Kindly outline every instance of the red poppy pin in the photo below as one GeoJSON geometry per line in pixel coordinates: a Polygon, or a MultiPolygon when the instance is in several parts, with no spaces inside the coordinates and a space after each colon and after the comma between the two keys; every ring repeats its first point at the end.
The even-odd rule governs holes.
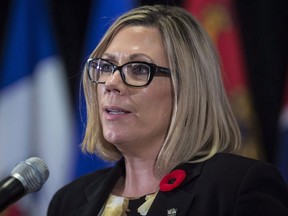
{"type": "Polygon", "coordinates": [[[160,183],[160,191],[165,192],[170,191],[177,187],[183,182],[186,177],[186,172],[183,170],[177,169],[179,170],[175,170],[170,173],[163,178],[160,183]]]}

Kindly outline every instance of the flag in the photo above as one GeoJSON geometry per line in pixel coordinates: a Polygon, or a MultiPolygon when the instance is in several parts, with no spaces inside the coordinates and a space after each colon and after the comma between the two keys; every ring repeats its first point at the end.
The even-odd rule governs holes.
{"type": "Polygon", "coordinates": [[[204,27],[215,44],[220,57],[223,75],[222,73],[224,85],[231,103],[232,108],[234,112],[240,128],[242,137],[242,146],[239,152],[239,154],[249,157],[259,159],[263,159],[264,156],[262,147],[260,146],[259,139],[260,132],[259,132],[249,91],[245,62],[242,48],[240,35],[236,18],[236,14],[232,0],[185,0],[183,3],[183,7],[190,11],[192,15],[196,17],[204,27]]]}
{"type": "Polygon", "coordinates": [[[281,113],[280,120],[279,142],[276,157],[276,164],[286,182],[288,183],[288,75],[287,73],[286,86],[284,93],[284,105],[281,113]]]}
{"type": "Polygon", "coordinates": [[[8,20],[7,28],[5,32],[3,50],[1,50],[0,67],[0,154],[1,161],[0,166],[0,178],[6,177],[17,163],[30,157],[35,156],[42,158],[47,164],[50,171],[50,176],[40,191],[26,196],[17,203],[17,207],[23,215],[36,216],[46,215],[47,207],[54,193],[72,178],[73,153],[72,146],[74,124],[66,80],[64,67],[57,53],[56,43],[48,14],[46,0],[12,0],[8,20]]]}
{"type": "MultiPolygon", "coordinates": [[[[121,15],[131,9],[137,6],[138,4],[137,0],[107,0],[103,1],[93,0],[91,4],[89,15],[89,19],[87,27],[86,36],[85,42],[83,50],[83,68],[86,61],[88,57],[96,47],[100,40],[113,22],[121,15]]],[[[112,165],[104,161],[95,156],[89,155],[84,155],[79,149],[77,159],[77,164],[75,176],[77,177],[82,175],[88,172],[105,167],[112,165]]],[[[78,108],[77,115],[79,130],[79,135],[80,139],[84,136],[86,117],[86,111],[85,102],[83,94],[83,89],[80,89],[79,105],[78,108]]]]}

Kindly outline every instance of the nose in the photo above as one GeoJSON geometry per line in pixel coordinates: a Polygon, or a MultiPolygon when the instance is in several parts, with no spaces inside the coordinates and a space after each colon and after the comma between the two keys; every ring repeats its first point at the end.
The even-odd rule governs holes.
{"type": "Polygon", "coordinates": [[[107,92],[116,92],[120,94],[123,94],[125,90],[126,86],[122,80],[121,75],[119,70],[116,70],[107,80],[105,83],[105,87],[107,92]]]}

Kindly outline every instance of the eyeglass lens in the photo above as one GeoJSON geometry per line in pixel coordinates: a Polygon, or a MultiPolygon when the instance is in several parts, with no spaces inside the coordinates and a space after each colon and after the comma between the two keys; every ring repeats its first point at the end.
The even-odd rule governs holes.
{"type": "Polygon", "coordinates": [[[124,82],[129,85],[137,86],[141,86],[146,85],[149,79],[151,70],[149,65],[145,64],[146,63],[134,62],[128,63],[118,67],[114,65],[107,61],[100,59],[96,59],[98,60],[92,60],[89,65],[88,67],[89,73],[90,78],[94,81],[98,83],[104,83],[110,78],[113,73],[117,70],[121,73],[121,77],[124,82]]]}

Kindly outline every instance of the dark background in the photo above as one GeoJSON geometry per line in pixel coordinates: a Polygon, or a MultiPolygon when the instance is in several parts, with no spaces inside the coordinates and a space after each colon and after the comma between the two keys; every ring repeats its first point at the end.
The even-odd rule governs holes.
{"type": "MultiPolygon", "coordinates": [[[[274,162],[277,148],[278,138],[278,124],[280,111],[282,107],[285,81],[287,75],[288,45],[288,0],[234,0],[237,11],[245,54],[245,58],[248,69],[249,86],[256,112],[255,116],[258,120],[260,124],[261,140],[267,155],[266,160],[270,162],[274,162]]],[[[82,57],[85,34],[91,0],[51,0],[48,1],[59,47],[67,68],[67,74],[70,84],[72,101],[76,107],[77,102],[78,89],[82,64],[82,57]]],[[[0,5],[0,50],[3,45],[3,34],[7,19],[8,10],[10,5],[10,0],[1,0],[0,5]]],[[[181,5],[182,0],[167,1],[157,1],[148,0],[140,2],[142,5],[159,3],[164,4],[181,5]]]]}

